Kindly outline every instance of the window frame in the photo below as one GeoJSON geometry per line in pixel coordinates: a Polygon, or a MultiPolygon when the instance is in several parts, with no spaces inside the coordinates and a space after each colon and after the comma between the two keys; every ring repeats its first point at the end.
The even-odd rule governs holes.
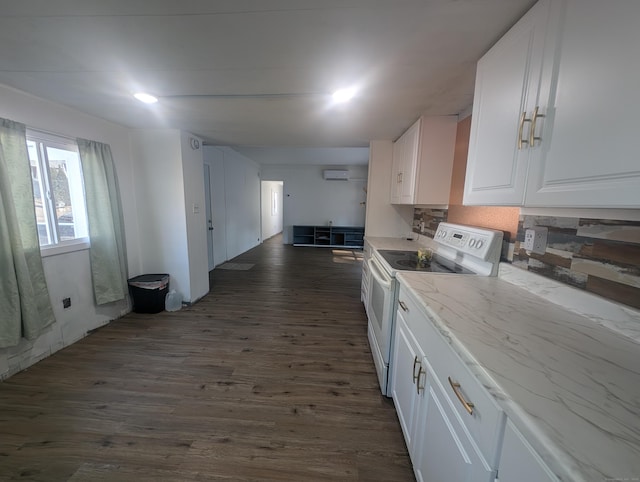
{"type": "MultiPolygon", "coordinates": [[[[72,138],[35,129],[27,128],[26,135],[27,142],[35,142],[37,153],[37,167],[43,208],[46,212],[45,225],[51,244],[40,245],[41,256],[46,257],[75,251],[88,249],[90,245],[88,229],[85,188],[77,141],[72,138]],[[72,181],[71,177],[66,178],[71,191],[71,183],[74,183],[71,205],[73,209],[74,223],[74,235],[76,231],[76,219],[83,218],[79,223],[87,235],[65,240],[60,240],[60,228],[59,221],[56,215],[55,196],[51,187],[51,176],[49,155],[46,148],[51,148],[74,152],[78,157],[79,178],[72,181]]],[[[34,193],[34,215],[36,207],[34,193]]],[[[29,164],[31,168],[31,158],[29,154],[29,164]]]]}

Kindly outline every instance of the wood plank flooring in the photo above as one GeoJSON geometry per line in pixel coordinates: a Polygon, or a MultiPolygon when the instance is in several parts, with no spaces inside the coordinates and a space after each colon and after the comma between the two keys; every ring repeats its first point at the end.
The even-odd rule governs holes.
{"type": "Polygon", "coordinates": [[[178,312],[149,315],[132,313],[0,384],[0,480],[64,481],[415,481],[392,401],[381,396],[367,342],[365,313],[359,299],[361,261],[359,252],[285,246],[278,235],[232,261],[256,264],[249,271],[213,270],[211,292],[199,302],[178,312]]]}

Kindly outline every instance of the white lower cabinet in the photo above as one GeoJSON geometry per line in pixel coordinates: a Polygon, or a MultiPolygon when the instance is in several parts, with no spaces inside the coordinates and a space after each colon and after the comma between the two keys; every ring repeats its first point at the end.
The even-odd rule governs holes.
{"type": "Polygon", "coordinates": [[[437,374],[433,367],[440,366],[442,350],[450,350],[405,288],[401,285],[399,295],[391,367],[391,392],[417,480],[424,482],[493,482],[495,478],[495,463],[500,435],[504,425],[504,413],[495,406],[487,406],[462,373],[466,368],[460,362],[444,357],[447,373],[437,374]],[[461,404],[450,387],[443,387],[442,378],[460,380],[464,395],[472,395],[480,411],[470,414],[464,411],[464,418],[459,412],[461,404]],[[485,441],[491,439],[491,444],[485,441]],[[486,434],[493,434],[490,438],[486,434]]]}
{"type": "Polygon", "coordinates": [[[522,435],[513,425],[511,421],[507,421],[501,453],[497,482],[559,482],[555,476],[544,463],[522,435]]]}
{"type": "Polygon", "coordinates": [[[560,482],[484,387],[448,342],[413,294],[400,282],[392,356],[390,364],[390,380],[391,392],[417,480],[421,482],[560,482]]]}
{"type": "Polygon", "coordinates": [[[396,316],[396,325],[394,341],[393,357],[391,365],[391,392],[403,434],[410,454],[413,460],[417,450],[416,438],[422,430],[418,423],[418,417],[424,402],[426,372],[423,366],[423,354],[417,342],[408,327],[403,313],[399,310],[396,316]]]}
{"type": "Polygon", "coordinates": [[[451,401],[429,366],[427,373],[427,391],[426,410],[422,410],[418,419],[418,425],[422,427],[417,442],[419,454],[413,462],[416,479],[422,482],[494,482],[495,473],[479,452],[477,446],[451,406],[451,401]]]}

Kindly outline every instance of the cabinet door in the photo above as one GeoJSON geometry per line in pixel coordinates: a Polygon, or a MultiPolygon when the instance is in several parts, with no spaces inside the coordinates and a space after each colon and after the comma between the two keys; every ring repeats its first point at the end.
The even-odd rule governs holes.
{"type": "Polygon", "coordinates": [[[401,200],[402,190],[402,184],[404,164],[404,149],[405,141],[404,137],[400,137],[393,145],[392,173],[391,178],[391,204],[399,204],[401,200]]]}
{"type": "Polygon", "coordinates": [[[418,393],[418,383],[424,386],[426,375],[421,351],[403,316],[402,311],[397,311],[393,355],[391,365],[391,394],[395,404],[396,410],[409,452],[413,456],[415,449],[414,439],[416,432],[417,413],[420,401],[424,392],[424,388],[418,393]]]}
{"type": "Polygon", "coordinates": [[[501,454],[497,480],[500,482],[557,482],[558,480],[551,472],[522,436],[508,420],[505,430],[503,446],[501,454]]]}
{"type": "Polygon", "coordinates": [[[619,0],[613,3],[594,0],[567,0],[554,2],[544,69],[540,110],[545,117],[539,119],[535,135],[542,140],[532,151],[531,165],[525,206],[621,207],[636,208],[640,205],[640,163],[637,150],[640,73],[640,29],[637,22],[640,17],[640,3],[636,0],[619,0]]]}
{"type": "Polygon", "coordinates": [[[401,186],[400,204],[414,204],[415,201],[416,177],[417,173],[419,148],[421,129],[421,118],[403,134],[403,164],[401,186]]]}
{"type": "Polygon", "coordinates": [[[527,142],[519,143],[519,138],[527,141],[530,122],[523,119],[528,117],[537,103],[537,98],[544,42],[545,27],[547,22],[548,1],[541,0],[478,62],[464,197],[463,204],[496,205],[521,205],[524,199],[529,153],[527,142]]]}
{"type": "Polygon", "coordinates": [[[494,473],[475,449],[475,445],[471,440],[460,421],[451,407],[449,399],[429,368],[427,374],[427,391],[426,410],[422,411],[425,420],[417,424],[423,427],[420,433],[421,440],[416,442],[419,447],[419,456],[413,459],[414,471],[419,482],[494,482],[494,473]]]}

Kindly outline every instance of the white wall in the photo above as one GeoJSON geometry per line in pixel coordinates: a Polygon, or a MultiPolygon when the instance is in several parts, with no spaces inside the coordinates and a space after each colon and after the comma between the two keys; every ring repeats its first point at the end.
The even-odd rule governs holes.
{"type": "Polygon", "coordinates": [[[262,234],[262,241],[263,241],[283,231],[283,181],[261,181],[261,212],[262,234]],[[275,213],[273,207],[274,200],[273,198],[274,194],[276,197],[275,213]]]}
{"type": "Polygon", "coordinates": [[[202,140],[191,134],[181,132],[182,162],[184,185],[184,195],[186,210],[186,224],[188,248],[188,266],[190,281],[190,292],[189,301],[194,302],[209,292],[207,233],[207,225],[205,204],[203,155],[202,140]]]}
{"type": "Polygon", "coordinates": [[[335,166],[301,165],[262,165],[262,180],[284,180],[284,204],[283,208],[284,218],[284,243],[291,243],[292,225],[327,225],[330,220],[334,226],[364,226],[365,220],[365,207],[361,203],[365,203],[366,195],[365,191],[367,175],[367,168],[362,166],[352,166],[348,168],[352,181],[332,181],[324,180],[322,172],[326,169],[336,169],[335,166]]]}
{"type": "Polygon", "coordinates": [[[131,131],[132,153],[135,161],[136,193],[138,207],[140,214],[139,225],[142,272],[147,273],[169,273],[171,288],[181,294],[185,300],[189,299],[191,289],[189,272],[187,231],[185,215],[184,178],[181,159],[182,153],[180,131],[172,129],[150,129],[131,131]]]}
{"type": "MultiPolygon", "coordinates": [[[[88,249],[43,258],[45,273],[56,320],[52,328],[36,340],[30,342],[23,339],[18,346],[0,350],[0,379],[26,368],[39,360],[85,336],[87,332],[123,315],[130,309],[128,302],[114,303],[98,308],[94,302],[91,280],[88,249]],[[62,309],[62,300],[70,296],[72,304],[68,309],[62,309]]],[[[128,132],[126,128],[32,96],[4,86],[0,86],[0,116],[23,123],[30,127],[73,138],[80,137],[107,143],[111,146],[121,191],[130,276],[141,274],[140,246],[137,227],[138,221],[134,192],[135,187],[128,132]]]]}
{"type": "Polygon", "coordinates": [[[392,155],[393,142],[385,140],[378,140],[370,142],[370,149],[366,211],[365,236],[398,237],[412,231],[413,213],[413,206],[400,206],[390,204],[392,155]]]}
{"type": "MultiPolygon", "coordinates": [[[[215,214],[219,204],[219,194],[216,188],[221,172],[224,177],[224,204],[225,208],[224,219],[225,243],[226,259],[231,259],[258,245],[261,239],[260,216],[260,170],[258,164],[228,147],[204,146],[204,159],[212,168],[212,208],[217,220],[223,217],[215,214]]],[[[215,243],[214,250],[214,256],[217,264],[218,257],[215,252],[219,249],[215,243]]],[[[214,220],[214,228],[219,221],[214,220]]]]}
{"type": "Polygon", "coordinates": [[[185,301],[194,302],[208,292],[207,250],[206,241],[206,221],[204,205],[203,162],[201,149],[194,150],[190,146],[191,135],[172,129],[139,129],[131,132],[132,152],[135,160],[136,194],[140,217],[139,226],[141,248],[141,265],[144,273],[168,273],[171,277],[171,288],[180,293],[185,301]]]}

